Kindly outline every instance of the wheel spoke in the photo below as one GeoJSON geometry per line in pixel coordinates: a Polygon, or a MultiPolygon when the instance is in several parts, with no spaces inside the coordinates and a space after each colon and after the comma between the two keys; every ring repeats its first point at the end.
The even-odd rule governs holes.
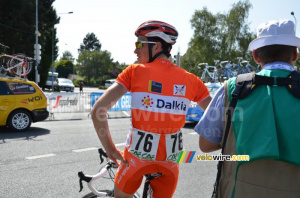
{"type": "Polygon", "coordinates": [[[17,114],[13,117],[12,122],[13,126],[18,129],[22,129],[26,128],[29,123],[29,117],[24,113],[19,113],[17,114]]]}

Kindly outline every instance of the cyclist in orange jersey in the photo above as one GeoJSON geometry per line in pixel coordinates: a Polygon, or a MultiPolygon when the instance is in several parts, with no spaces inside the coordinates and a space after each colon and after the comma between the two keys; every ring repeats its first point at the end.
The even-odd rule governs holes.
{"type": "Polygon", "coordinates": [[[118,77],[113,85],[109,87],[94,105],[91,113],[94,126],[99,138],[107,153],[109,158],[118,163],[117,160],[121,161],[115,180],[115,197],[132,197],[142,183],[143,175],[160,172],[164,175],[151,181],[150,185],[153,191],[153,197],[172,197],[175,191],[178,179],[179,167],[176,161],[179,154],[183,148],[182,134],[181,129],[185,123],[185,116],[191,101],[197,102],[201,108],[205,110],[211,100],[208,90],[204,84],[198,77],[175,65],[169,59],[172,46],[176,41],[178,34],[176,28],[169,24],[159,21],[148,21],[141,24],[134,33],[137,37],[136,48],[134,52],[137,56],[137,64],[133,64],[127,67],[118,77]],[[129,90],[131,93],[131,120],[132,124],[129,131],[124,152],[117,150],[109,131],[106,114],[109,109],[129,90]]]}

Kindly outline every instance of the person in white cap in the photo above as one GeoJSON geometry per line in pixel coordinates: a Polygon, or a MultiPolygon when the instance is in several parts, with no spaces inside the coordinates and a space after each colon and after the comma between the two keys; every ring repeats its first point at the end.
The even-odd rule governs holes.
{"type": "Polygon", "coordinates": [[[298,57],[298,49],[300,45],[300,38],[296,36],[294,23],[289,20],[276,20],[259,25],[257,29],[257,38],[249,44],[249,48],[253,53],[254,60],[262,66],[262,70],[256,74],[243,74],[228,80],[219,90],[209,105],[200,121],[194,129],[199,135],[199,147],[204,152],[211,152],[222,148],[222,155],[230,155],[232,160],[236,159],[245,161],[220,161],[218,165],[218,172],[212,197],[273,197],[300,197],[300,130],[299,114],[300,110],[300,73],[294,70],[294,64],[298,57]],[[249,155],[243,159],[240,155],[249,155]],[[236,154],[240,158],[232,158],[236,154]]]}

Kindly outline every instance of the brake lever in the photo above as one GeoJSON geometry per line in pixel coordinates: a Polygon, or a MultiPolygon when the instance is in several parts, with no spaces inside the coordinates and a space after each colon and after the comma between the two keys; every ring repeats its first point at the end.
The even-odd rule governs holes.
{"type": "Polygon", "coordinates": [[[98,149],[100,160],[100,164],[102,164],[104,160],[103,157],[104,155],[105,158],[109,158],[108,157],[105,151],[101,148],[98,149]]]}

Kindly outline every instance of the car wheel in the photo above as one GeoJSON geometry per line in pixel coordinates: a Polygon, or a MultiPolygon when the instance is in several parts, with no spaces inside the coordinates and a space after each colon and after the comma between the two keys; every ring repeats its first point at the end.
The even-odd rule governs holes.
{"type": "Polygon", "coordinates": [[[15,111],[14,111],[9,115],[7,124],[11,130],[12,129],[14,131],[24,131],[28,129],[30,127],[31,123],[31,117],[29,113],[27,111],[23,110],[17,110],[15,111]]]}

